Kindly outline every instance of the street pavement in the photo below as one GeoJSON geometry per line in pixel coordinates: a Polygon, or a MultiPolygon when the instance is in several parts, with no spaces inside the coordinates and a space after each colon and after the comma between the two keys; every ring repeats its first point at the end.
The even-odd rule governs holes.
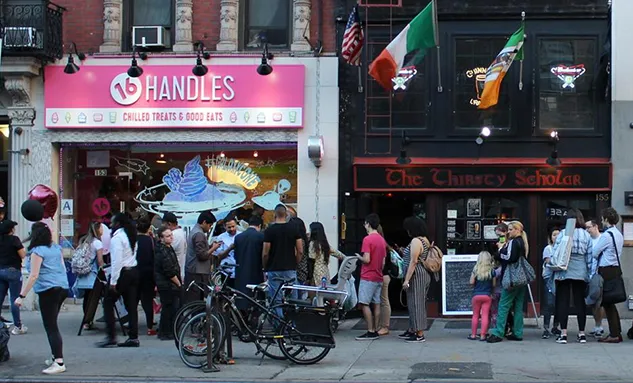
{"type": "MultiPolygon", "coordinates": [[[[64,350],[67,372],[56,376],[45,376],[40,373],[50,352],[38,312],[23,312],[23,321],[29,328],[28,334],[10,337],[11,361],[0,364],[0,382],[132,382],[141,381],[186,383],[204,381],[237,382],[281,381],[288,382],[401,382],[405,381],[470,382],[550,382],[633,381],[633,341],[612,345],[602,345],[591,339],[584,345],[571,342],[566,345],[556,344],[554,340],[541,340],[541,331],[535,327],[527,328],[524,342],[505,341],[497,344],[466,340],[469,331],[467,324],[436,319],[427,334],[427,342],[419,344],[408,344],[398,339],[396,331],[378,340],[360,342],[353,339],[363,331],[351,329],[358,323],[358,319],[345,321],[336,335],[337,347],[321,362],[312,366],[300,366],[256,356],[254,345],[233,341],[235,365],[220,365],[220,372],[210,373],[188,368],[181,361],[172,341],[163,341],[144,335],[146,331],[144,316],[140,311],[141,348],[128,348],[98,349],[93,345],[103,337],[103,331],[89,331],[80,336],[76,335],[82,317],[80,305],[66,304],[59,319],[64,341],[64,350]]],[[[570,341],[575,339],[575,331],[570,331],[570,341]]],[[[631,323],[623,322],[623,328],[627,330],[631,323]]]]}

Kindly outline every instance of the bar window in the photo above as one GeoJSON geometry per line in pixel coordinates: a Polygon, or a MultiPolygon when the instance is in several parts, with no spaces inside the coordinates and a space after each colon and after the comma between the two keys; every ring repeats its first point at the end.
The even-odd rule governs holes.
{"type": "Polygon", "coordinates": [[[454,38],[455,58],[454,107],[454,124],[456,128],[480,128],[483,124],[506,128],[510,126],[510,86],[519,86],[510,72],[507,75],[501,86],[499,100],[497,105],[483,111],[478,109],[485,82],[487,68],[504,46],[507,40],[505,38],[488,36],[473,38],[454,38]]]}
{"type": "MultiPolygon", "coordinates": [[[[430,107],[428,100],[429,81],[426,77],[426,62],[431,59],[432,53],[428,52],[425,58],[414,66],[405,64],[412,61],[413,57],[406,56],[404,61],[405,65],[397,76],[396,82],[392,82],[390,90],[384,89],[367,73],[367,125],[369,130],[394,128],[412,130],[423,130],[427,128],[427,117],[430,107]]],[[[367,56],[370,61],[379,55],[391,40],[387,34],[378,36],[372,36],[372,41],[367,43],[367,56]]],[[[398,33],[394,31],[394,37],[398,33]]]]}
{"type": "Polygon", "coordinates": [[[245,0],[246,9],[245,26],[245,39],[247,48],[259,48],[263,46],[262,40],[266,39],[270,48],[288,48],[290,45],[291,15],[290,11],[292,3],[291,0],[245,0]]]}
{"type": "Polygon", "coordinates": [[[596,40],[591,38],[541,38],[539,42],[539,125],[541,130],[549,130],[553,129],[562,130],[568,129],[575,130],[595,130],[595,105],[591,92],[591,87],[596,59],[596,40]]]}

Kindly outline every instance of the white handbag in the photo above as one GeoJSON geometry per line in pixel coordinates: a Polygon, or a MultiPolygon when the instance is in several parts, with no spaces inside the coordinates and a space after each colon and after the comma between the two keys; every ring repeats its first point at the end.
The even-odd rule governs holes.
{"type": "Polygon", "coordinates": [[[553,271],[563,271],[567,270],[571,255],[573,240],[573,236],[575,231],[576,219],[572,218],[573,219],[568,219],[564,231],[560,233],[559,238],[554,247],[550,261],[549,268],[553,271]]]}

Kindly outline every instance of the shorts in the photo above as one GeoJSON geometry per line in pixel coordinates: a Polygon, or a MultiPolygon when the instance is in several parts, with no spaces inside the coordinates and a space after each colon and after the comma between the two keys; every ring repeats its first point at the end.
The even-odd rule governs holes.
{"type": "Polygon", "coordinates": [[[361,280],[359,286],[359,294],[358,302],[364,305],[368,305],[371,303],[380,304],[381,300],[381,296],[382,286],[383,282],[375,282],[371,281],[361,280]]]}

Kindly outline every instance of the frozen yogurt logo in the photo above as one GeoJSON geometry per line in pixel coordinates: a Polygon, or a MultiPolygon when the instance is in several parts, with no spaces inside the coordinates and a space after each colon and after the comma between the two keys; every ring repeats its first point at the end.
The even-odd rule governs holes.
{"type": "Polygon", "coordinates": [[[125,106],[132,105],[140,99],[142,92],[142,86],[141,81],[137,78],[132,78],[127,75],[127,73],[121,73],[112,80],[110,88],[111,95],[114,101],[119,104],[125,106]]]}

